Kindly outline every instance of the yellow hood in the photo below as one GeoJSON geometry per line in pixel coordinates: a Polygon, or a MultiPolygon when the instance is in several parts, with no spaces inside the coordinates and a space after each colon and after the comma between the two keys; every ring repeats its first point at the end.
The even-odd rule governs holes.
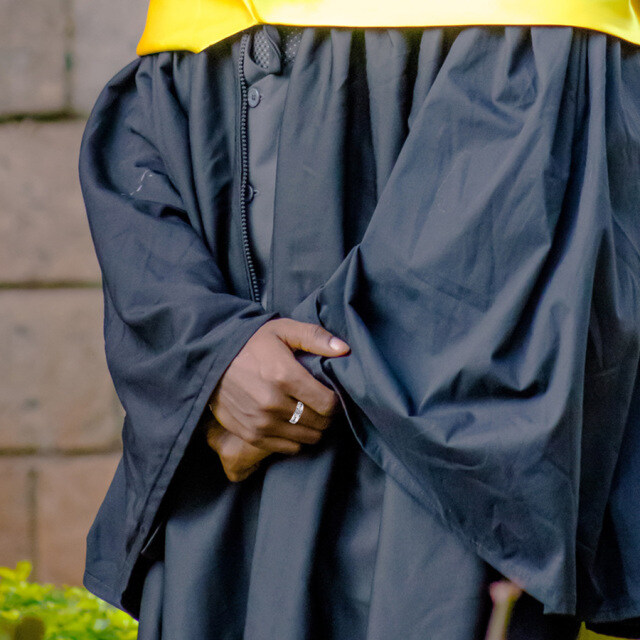
{"type": "Polygon", "coordinates": [[[260,23],[309,26],[375,27],[404,27],[466,25],[558,25],[583,27],[608,33],[640,45],[639,9],[637,0],[395,0],[389,3],[378,0],[253,0],[150,0],[146,26],[137,50],[139,55],[170,50],[185,50],[197,52],[235,33],[260,23]]]}

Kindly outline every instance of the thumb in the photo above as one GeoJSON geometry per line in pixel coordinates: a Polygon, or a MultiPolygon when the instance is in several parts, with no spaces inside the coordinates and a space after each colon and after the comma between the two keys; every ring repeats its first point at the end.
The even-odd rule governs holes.
{"type": "Polygon", "coordinates": [[[285,319],[276,331],[279,338],[292,350],[302,350],[319,355],[328,356],[339,356],[344,355],[349,352],[350,348],[345,342],[334,336],[319,325],[287,319],[285,319]]]}

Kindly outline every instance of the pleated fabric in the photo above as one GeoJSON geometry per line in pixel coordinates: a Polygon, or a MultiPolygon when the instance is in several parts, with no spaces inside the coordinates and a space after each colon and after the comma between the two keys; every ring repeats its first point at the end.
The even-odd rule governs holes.
{"type": "MultiPolygon", "coordinates": [[[[282,491],[277,509],[259,506],[265,478],[262,471],[236,486],[220,489],[225,483],[211,454],[204,452],[201,464],[209,473],[184,480],[173,511],[167,521],[163,546],[158,551],[144,583],[138,640],[237,640],[241,639],[284,640],[484,640],[491,609],[488,584],[502,577],[473,553],[372,462],[347,431],[333,434],[322,455],[323,473],[313,472],[305,481],[322,484],[322,489],[282,491]]],[[[577,636],[579,622],[571,616],[543,616],[542,604],[525,594],[514,612],[508,640],[571,640],[577,636]]],[[[304,455],[297,463],[305,466],[304,455]]]]}

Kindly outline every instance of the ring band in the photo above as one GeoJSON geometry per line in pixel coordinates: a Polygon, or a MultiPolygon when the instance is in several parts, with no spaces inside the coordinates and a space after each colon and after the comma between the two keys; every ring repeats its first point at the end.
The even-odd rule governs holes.
{"type": "Polygon", "coordinates": [[[305,405],[300,401],[298,401],[294,412],[292,416],[289,420],[290,424],[296,424],[299,420],[303,412],[305,405]]]}

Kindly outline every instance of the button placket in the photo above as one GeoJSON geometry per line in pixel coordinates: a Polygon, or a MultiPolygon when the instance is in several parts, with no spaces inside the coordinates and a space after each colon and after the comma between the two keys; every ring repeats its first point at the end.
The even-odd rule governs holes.
{"type": "Polygon", "coordinates": [[[278,133],[281,122],[290,70],[289,66],[285,69],[282,63],[279,33],[270,25],[266,25],[263,32],[258,30],[253,36],[262,36],[260,46],[252,49],[248,47],[245,51],[245,67],[247,86],[244,105],[247,112],[247,180],[243,193],[247,214],[248,229],[261,303],[267,309],[269,301],[268,293],[271,245],[273,232],[276,176],[278,151],[278,133]],[[260,60],[252,59],[251,50],[260,50],[260,60]],[[252,182],[258,185],[257,189],[252,182]]]}

